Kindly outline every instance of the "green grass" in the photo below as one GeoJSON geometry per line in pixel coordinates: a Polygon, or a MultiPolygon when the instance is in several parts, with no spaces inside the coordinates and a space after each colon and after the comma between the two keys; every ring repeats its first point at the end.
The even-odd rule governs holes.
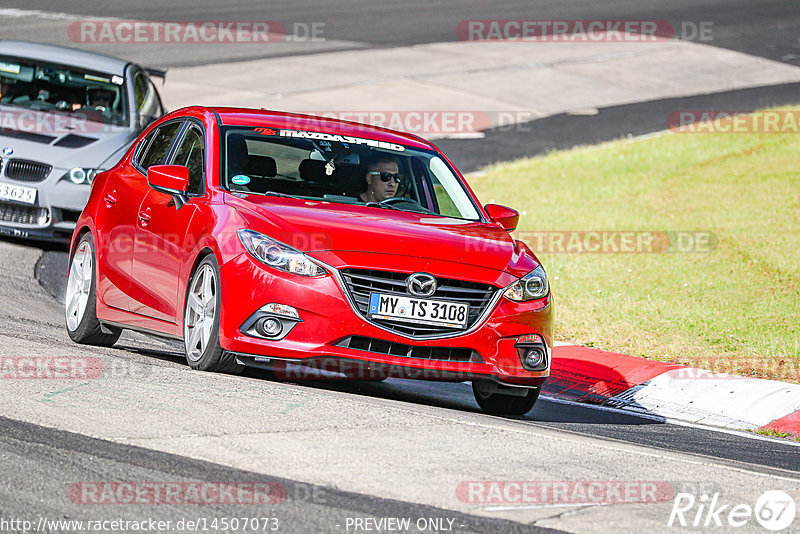
{"type": "Polygon", "coordinates": [[[688,231],[714,233],[717,248],[704,253],[537,253],[547,270],[556,302],[556,339],[723,372],[800,382],[800,134],[781,134],[669,134],[645,140],[624,140],[491,166],[469,181],[482,201],[510,205],[523,213],[518,231],[521,237],[533,231],[591,230],[688,231]]]}
{"type": "Polygon", "coordinates": [[[800,441],[800,434],[796,434],[789,432],[785,432],[772,429],[764,428],[761,428],[751,431],[755,433],[766,436],[773,437],[788,439],[792,439],[795,441],[800,441]]]}

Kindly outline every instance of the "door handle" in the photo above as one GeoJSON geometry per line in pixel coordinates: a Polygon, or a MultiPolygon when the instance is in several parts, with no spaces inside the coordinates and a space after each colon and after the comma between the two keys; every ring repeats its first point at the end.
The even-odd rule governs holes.
{"type": "Polygon", "coordinates": [[[111,192],[106,193],[105,197],[106,207],[110,208],[117,200],[117,192],[116,190],[112,190],[111,192]]]}
{"type": "Polygon", "coordinates": [[[140,212],[139,213],[139,218],[142,225],[143,226],[147,226],[151,219],[151,210],[150,208],[146,208],[146,209],[140,212]]]}

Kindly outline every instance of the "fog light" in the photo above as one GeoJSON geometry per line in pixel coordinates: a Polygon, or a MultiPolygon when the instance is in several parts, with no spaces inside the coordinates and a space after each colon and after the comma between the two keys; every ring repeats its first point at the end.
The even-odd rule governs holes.
{"type": "Polygon", "coordinates": [[[238,330],[243,334],[254,337],[276,341],[283,339],[300,323],[304,322],[299,316],[298,311],[293,307],[288,305],[276,303],[270,303],[262,307],[251,315],[242,325],[238,330]]]}
{"type": "Polygon", "coordinates": [[[283,328],[281,322],[274,318],[266,318],[258,322],[257,328],[259,332],[266,337],[276,337],[281,334],[283,328]]]}
{"type": "Polygon", "coordinates": [[[543,338],[540,334],[527,334],[519,337],[515,344],[522,367],[529,371],[545,371],[549,366],[550,350],[543,338]]]}
{"type": "Polygon", "coordinates": [[[545,360],[545,356],[544,352],[541,348],[535,347],[527,350],[525,357],[525,365],[530,368],[538,368],[543,364],[545,360]]]}

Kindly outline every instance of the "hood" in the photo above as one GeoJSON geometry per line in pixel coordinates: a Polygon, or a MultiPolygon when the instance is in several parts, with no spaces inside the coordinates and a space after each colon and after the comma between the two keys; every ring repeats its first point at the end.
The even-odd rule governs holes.
{"type": "Polygon", "coordinates": [[[46,163],[58,169],[68,169],[78,166],[89,168],[107,168],[115,163],[128,147],[135,137],[130,128],[110,125],[72,118],[68,114],[53,113],[3,106],[0,110],[0,150],[8,147],[12,149],[13,153],[2,158],[18,158],[46,163]]]}
{"type": "MultiPolygon", "coordinates": [[[[539,264],[525,246],[521,247],[505,230],[494,224],[432,216],[395,210],[328,202],[248,195],[245,199],[226,194],[226,202],[237,209],[254,230],[275,238],[312,256],[316,253],[343,251],[395,255],[440,260],[508,272],[521,277],[539,264]]],[[[315,254],[321,259],[327,254],[315,254]]]]}

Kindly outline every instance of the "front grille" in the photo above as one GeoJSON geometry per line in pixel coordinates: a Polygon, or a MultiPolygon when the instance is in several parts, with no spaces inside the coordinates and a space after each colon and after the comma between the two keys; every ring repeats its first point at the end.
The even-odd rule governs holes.
{"type": "Polygon", "coordinates": [[[437,347],[413,346],[360,336],[351,336],[336,344],[341,347],[388,355],[429,360],[460,362],[471,362],[482,363],[483,361],[477,353],[471,349],[465,348],[437,347]]]}
{"type": "Polygon", "coordinates": [[[0,202],[0,222],[7,222],[30,225],[45,226],[49,221],[49,212],[46,208],[23,206],[0,202]]]}
{"type": "Polygon", "coordinates": [[[77,223],[78,220],[81,214],[81,211],[74,210],[70,210],[62,208],[61,210],[61,221],[68,222],[77,223]]]}
{"type": "MultiPolygon", "coordinates": [[[[367,319],[370,293],[377,292],[402,296],[412,296],[406,290],[406,280],[411,273],[405,273],[360,269],[343,269],[341,272],[350,295],[361,315],[367,319]]],[[[429,298],[448,301],[469,303],[469,313],[466,330],[471,328],[483,313],[498,289],[491,285],[437,277],[437,291],[429,298]]],[[[415,337],[438,335],[445,333],[455,334],[462,331],[446,327],[397,322],[379,319],[369,319],[373,322],[388,330],[415,337]]]]}
{"type": "Polygon", "coordinates": [[[47,178],[53,167],[43,163],[19,159],[12,159],[7,162],[5,170],[5,174],[8,178],[28,182],[40,182],[47,178]]]}

